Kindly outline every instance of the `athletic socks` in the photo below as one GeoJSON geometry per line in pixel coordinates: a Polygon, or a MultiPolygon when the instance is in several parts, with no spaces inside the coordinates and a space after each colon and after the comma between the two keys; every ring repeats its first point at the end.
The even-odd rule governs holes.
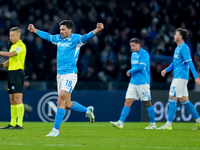
{"type": "Polygon", "coordinates": [[[154,108],[155,107],[151,106],[147,108],[148,114],[150,119],[150,123],[155,123],[155,115],[154,108]]]}
{"type": "Polygon", "coordinates": [[[192,103],[188,100],[184,102],[181,102],[182,105],[185,106],[185,107],[189,112],[195,120],[199,118],[200,117],[196,109],[192,103]]]}
{"type": "Polygon", "coordinates": [[[177,101],[172,99],[169,99],[169,103],[168,116],[168,121],[166,122],[166,126],[170,127],[172,124],[173,120],[175,117],[177,109],[177,101]]]}
{"type": "Polygon", "coordinates": [[[17,125],[21,126],[22,128],[23,124],[24,110],[24,104],[18,104],[16,105],[17,113],[17,125]]]}
{"type": "MultiPolygon", "coordinates": [[[[54,128],[58,130],[59,130],[61,124],[63,120],[65,113],[65,109],[59,108],[57,108],[57,111],[54,124],[54,128]]],[[[87,108],[75,101],[72,101],[73,103],[72,107],[69,109],[75,111],[82,112],[86,113],[87,112],[87,108]]]]}
{"type": "Polygon", "coordinates": [[[63,118],[65,114],[65,109],[59,108],[57,108],[57,112],[55,117],[54,128],[58,130],[59,130],[61,124],[63,120],[63,118]]]}
{"type": "Polygon", "coordinates": [[[17,109],[16,105],[11,105],[11,118],[10,125],[12,126],[16,126],[17,113],[17,109]]]}
{"type": "Polygon", "coordinates": [[[15,105],[11,105],[11,118],[10,125],[14,126],[18,125],[22,127],[23,125],[24,110],[24,104],[19,104],[15,105]]]}
{"type": "Polygon", "coordinates": [[[177,108],[177,101],[172,99],[169,99],[169,103],[168,116],[168,120],[169,122],[173,122],[173,120],[176,114],[177,108]]]}
{"type": "Polygon", "coordinates": [[[121,112],[121,115],[119,121],[123,122],[124,123],[126,118],[128,115],[130,111],[130,107],[124,106],[121,112]]]}
{"type": "Polygon", "coordinates": [[[73,103],[72,107],[69,109],[75,111],[82,112],[86,113],[87,112],[87,108],[84,106],[75,101],[72,101],[73,103]]]}

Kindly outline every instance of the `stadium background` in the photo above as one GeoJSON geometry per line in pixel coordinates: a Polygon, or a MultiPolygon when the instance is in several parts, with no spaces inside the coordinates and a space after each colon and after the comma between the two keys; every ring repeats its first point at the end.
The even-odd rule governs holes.
{"type": "MultiPolygon", "coordinates": [[[[27,30],[28,24],[33,23],[38,28],[53,34],[59,33],[59,28],[58,24],[61,20],[70,19],[74,21],[75,25],[73,32],[84,34],[95,28],[97,22],[103,22],[105,29],[101,33],[82,47],[78,63],[79,73],[79,81],[74,92],[75,98],[82,90],[89,95],[92,92],[96,92],[96,97],[110,93],[114,94],[107,97],[101,97],[106,101],[111,102],[107,105],[111,107],[110,103],[117,102],[115,108],[118,112],[112,113],[118,117],[123,104],[125,91],[129,81],[125,74],[130,67],[130,56],[129,39],[133,37],[137,37],[141,39],[142,47],[148,51],[151,57],[151,88],[155,93],[151,96],[162,94],[160,90],[164,90],[166,96],[160,97],[155,97],[156,101],[161,100],[165,108],[167,99],[167,95],[170,83],[173,75],[169,73],[165,79],[160,76],[160,71],[168,65],[172,60],[173,51],[176,46],[173,40],[174,30],[179,27],[187,28],[190,33],[190,37],[186,42],[190,48],[194,63],[199,75],[200,72],[200,19],[197,14],[200,7],[200,2],[197,0],[181,0],[177,1],[169,0],[135,0],[131,1],[127,0],[120,1],[120,0],[63,0],[0,0],[0,45],[1,51],[8,51],[10,47],[8,40],[9,29],[14,26],[19,26],[22,30],[22,39],[27,46],[27,54],[25,70],[26,77],[24,102],[36,107],[41,96],[40,91],[44,95],[49,92],[56,90],[56,46],[43,40],[27,30]],[[34,96],[30,97],[25,95],[30,92],[34,95],[39,95],[39,99],[34,99],[34,96]],[[121,92],[121,96],[116,97],[116,94],[121,92]],[[36,104],[31,104],[34,100],[36,104]]],[[[6,92],[7,86],[7,69],[0,69],[0,101],[5,104],[0,106],[3,113],[7,113],[9,108],[8,96],[6,92]]],[[[189,87],[190,92],[194,92],[193,102],[199,106],[198,101],[198,94],[199,88],[195,86],[193,77],[190,74],[189,87]]],[[[140,113],[139,116],[140,120],[136,120],[132,117],[128,121],[144,121],[145,116],[140,113]]],[[[85,100],[86,102],[93,101],[93,103],[101,105],[97,100],[93,99],[85,100]]],[[[0,116],[0,120],[5,121],[9,120],[9,113],[7,118],[0,116]]],[[[0,56],[0,64],[8,59],[0,56]]],[[[137,106],[142,110],[140,103],[136,103],[137,106]]],[[[106,109],[106,105],[101,106],[106,109]]],[[[38,110],[34,107],[33,110],[38,110]]]]}

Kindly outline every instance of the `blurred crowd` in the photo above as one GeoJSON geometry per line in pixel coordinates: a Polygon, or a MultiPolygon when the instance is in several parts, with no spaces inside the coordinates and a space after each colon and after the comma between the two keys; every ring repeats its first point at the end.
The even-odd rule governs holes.
{"type": "MultiPolygon", "coordinates": [[[[106,28],[81,48],[78,64],[79,72],[79,81],[101,81],[105,82],[110,81],[130,81],[125,72],[130,68],[130,53],[129,40],[134,37],[141,39],[141,47],[147,50],[151,56],[151,68],[152,82],[168,82],[173,77],[170,73],[167,78],[160,77],[160,71],[168,65],[172,60],[174,50],[176,45],[173,41],[173,36],[176,28],[182,27],[189,30],[190,36],[186,42],[190,48],[194,63],[196,68],[200,73],[200,19],[197,14],[200,8],[200,0],[179,0],[177,1],[171,0],[94,0],[21,0],[0,0],[0,51],[8,51],[10,47],[8,43],[9,35],[9,29],[14,26],[19,26],[22,30],[22,39],[27,46],[27,54],[25,71],[27,79],[31,81],[50,80],[48,81],[56,80],[56,46],[51,43],[44,40],[27,30],[28,25],[31,23],[37,28],[52,34],[59,34],[59,21],[66,19],[71,19],[75,25],[73,29],[74,33],[84,34],[96,28],[96,22],[102,22],[106,28]]],[[[6,79],[6,71],[0,70],[0,80],[6,79]]],[[[0,57],[0,62],[3,62],[8,58],[0,57]]]]}

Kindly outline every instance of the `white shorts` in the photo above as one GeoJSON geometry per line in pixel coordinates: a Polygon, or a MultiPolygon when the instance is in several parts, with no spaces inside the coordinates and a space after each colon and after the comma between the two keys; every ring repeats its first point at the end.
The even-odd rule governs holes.
{"type": "Polygon", "coordinates": [[[58,96],[61,90],[62,90],[66,91],[70,93],[72,93],[73,90],[77,82],[77,74],[71,73],[69,74],[64,74],[62,75],[58,74],[57,77],[57,86],[58,94],[58,96]]]}
{"type": "Polygon", "coordinates": [[[126,98],[125,96],[126,100],[128,98],[138,100],[140,99],[142,101],[146,101],[151,100],[150,90],[150,86],[149,84],[137,85],[136,85],[129,83],[129,84],[126,94],[126,98]]]}
{"type": "Polygon", "coordinates": [[[184,96],[188,96],[188,92],[187,87],[188,80],[184,79],[173,79],[170,87],[169,95],[175,97],[180,98],[184,96]]]}

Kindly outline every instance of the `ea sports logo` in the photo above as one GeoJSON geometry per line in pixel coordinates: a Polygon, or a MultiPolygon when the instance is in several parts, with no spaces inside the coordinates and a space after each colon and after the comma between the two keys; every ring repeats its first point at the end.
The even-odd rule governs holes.
{"type": "MultiPolygon", "coordinates": [[[[46,94],[39,100],[39,101],[37,109],[39,117],[43,122],[54,122],[56,113],[57,111],[57,102],[58,96],[57,92],[50,92],[46,94]]],[[[63,122],[67,121],[71,113],[71,110],[66,110],[65,117],[64,115],[63,122]]]]}

